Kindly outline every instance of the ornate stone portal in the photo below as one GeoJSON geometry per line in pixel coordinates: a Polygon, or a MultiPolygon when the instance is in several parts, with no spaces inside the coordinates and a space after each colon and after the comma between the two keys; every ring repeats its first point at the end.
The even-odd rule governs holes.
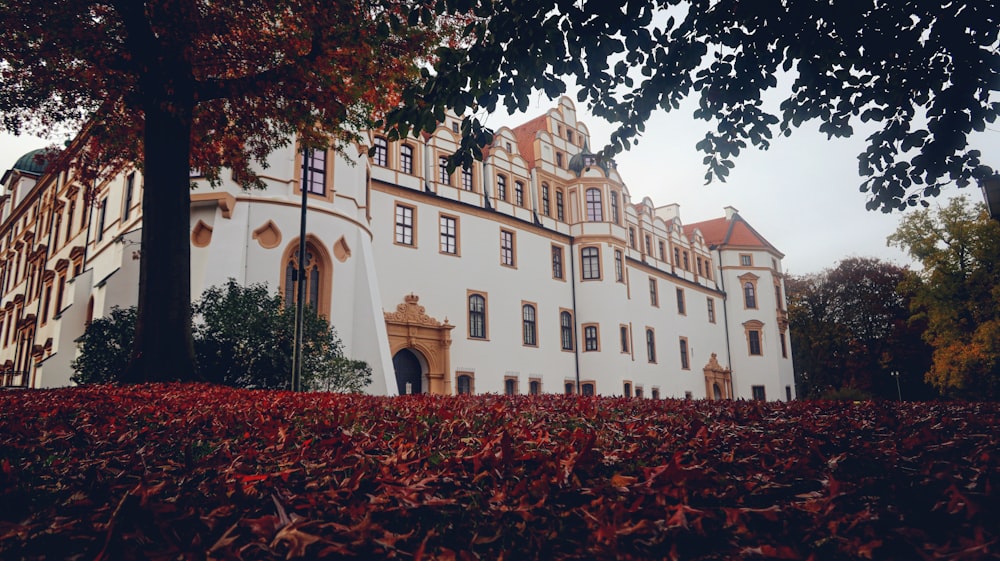
{"type": "Polygon", "coordinates": [[[706,397],[711,400],[727,399],[731,399],[733,394],[731,370],[727,368],[723,368],[718,362],[716,353],[712,353],[709,361],[705,366],[703,370],[706,384],[706,397]]]}
{"type": "Polygon", "coordinates": [[[391,353],[394,357],[402,349],[410,349],[415,351],[426,361],[424,374],[427,378],[429,383],[428,393],[437,394],[451,394],[450,365],[450,347],[451,343],[450,332],[455,326],[448,323],[447,319],[443,322],[427,315],[423,306],[418,304],[419,297],[411,293],[404,298],[404,302],[398,305],[395,312],[384,312],[391,353]]]}

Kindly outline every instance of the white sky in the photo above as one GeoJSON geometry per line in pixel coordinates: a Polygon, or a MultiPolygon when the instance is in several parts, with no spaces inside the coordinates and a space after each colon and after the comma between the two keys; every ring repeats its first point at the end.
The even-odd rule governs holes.
{"type": "MultiPolygon", "coordinates": [[[[910,266],[910,259],[896,248],[887,247],[884,239],[896,229],[901,214],[865,211],[866,195],[858,191],[857,155],[863,151],[865,135],[856,133],[853,138],[828,140],[810,124],[788,136],[775,138],[769,151],[762,152],[752,148],[741,153],[726,183],[704,184],[703,155],[693,147],[713,125],[691,118],[691,108],[653,115],[638,145],[617,157],[618,167],[635,203],[648,195],[657,206],[678,202],[683,223],[690,223],[722,216],[724,207],[731,205],[770,242],[786,255],[783,265],[786,272],[798,275],[822,271],[848,256],[875,257],[910,266]]],[[[49,140],[0,134],[0,174],[25,152],[54,143],[61,145],[68,138],[62,133],[49,140]]],[[[993,123],[992,128],[974,138],[975,147],[982,151],[984,162],[1000,170],[1000,123],[993,123]]],[[[578,105],[579,117],[590,128],[595,152],[608,140],[612,127],[601,120],[588,115],[578,105]]],[[[524,122],[556,105],[543,97],[522,117],[490,118],[489,126],[524,122]]],[[[978,186],[964,189],[950,188],[938,200],[960,193],[974,200],[982,200],[978,186]]]]}

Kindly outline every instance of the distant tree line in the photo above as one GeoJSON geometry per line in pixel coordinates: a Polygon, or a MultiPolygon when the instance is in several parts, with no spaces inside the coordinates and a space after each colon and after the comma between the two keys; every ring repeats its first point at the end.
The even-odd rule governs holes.
{"type": "Polygon", "coordinates": [[[977,400],[1000,400],[1000,224],[986,216],[985,206],[957,197],[944,207],[923,209],[904,216],[898,229],[887,241],[905,251],[923,268],[917,271],[872,258],[851,257],[818,274],[788,277],[786,284],[796,377],[800,397],[913,399],[954,398],[977,400]]]}

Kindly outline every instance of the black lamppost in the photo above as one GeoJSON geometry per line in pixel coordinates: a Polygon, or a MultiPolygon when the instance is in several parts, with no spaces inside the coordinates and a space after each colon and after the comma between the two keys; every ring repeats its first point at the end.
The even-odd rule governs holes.
{"type": "Polygon", "coordinates": [[[298,251],[298,266],[295,272],[296,292],[295,324],[294,333],[292,371],[291,376],[291,391],[301,391],[302,367],[302,350],[304,318],[306,237],[308,191],[310,180],[312,149],[305,148],[303,152],[303,162],[300,186],[301,195],[300,216],[300,231],[298,251]]]}

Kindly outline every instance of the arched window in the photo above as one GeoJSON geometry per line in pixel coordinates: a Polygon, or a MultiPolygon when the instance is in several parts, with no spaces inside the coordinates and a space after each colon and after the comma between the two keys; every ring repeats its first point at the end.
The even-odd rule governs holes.
{"type": "Polygon", "coordinates": [[[479,294],[473,294],[469,296],[469,338],[486,339],[486,313],[485,298],[479,294]]]}
{"type": "Polygon", "coordinates": [[[496,197],[498,200],[507,201],[507,180],[506,175],[498,174],[496,178],[496,197]]]}
{"type": "Polygon", "coordinates": [[[603,219],[602,203],[600,190],[596,188],[591,188],[586,190],[586,198],[587,220],[590,221],[602,221],[603,219]]]}
{"type": "Polygon", "coordinates": [[[504,389],[505,395],[510,396],[517,395],[517,380],[514,378],[506,378],[504,382],[504,389]]]}
{"type": "MultiPolygon", "coordinates": [[[[328,256],[322,248],[309,240],[306,244],[303,276],[305,304],[318,313],[324,315],[328,314],[328,308],[330,285],[330,261],[328,256]]],[[[294,306],[297,300],[299,287],[299,243],[297,239],[286,248],[281,285],[283,299],[286,306],[294,306]]]]}
{"type": "Polygon", "coordinates": [[[744,283],[744,291],[745,307],[747,308],[756,309],[757,307],[756,301],[755,288],[753,283],[749,281],[744,283]]]}
{"type": "Polygon", "coordinates": [[[560,312],[560,322],[561,348],[564,350],[573,350],[574,346],[573,327],[572,317],[571,313],[567,311],[560,312]]]}
{"type": "Polygon", "coordinates": [[[522,306],[523,327],[523,344],[529,346],[537,346],[537,335],[536,310],[534,306],[530,304],[526,304],[522,306]]]}

